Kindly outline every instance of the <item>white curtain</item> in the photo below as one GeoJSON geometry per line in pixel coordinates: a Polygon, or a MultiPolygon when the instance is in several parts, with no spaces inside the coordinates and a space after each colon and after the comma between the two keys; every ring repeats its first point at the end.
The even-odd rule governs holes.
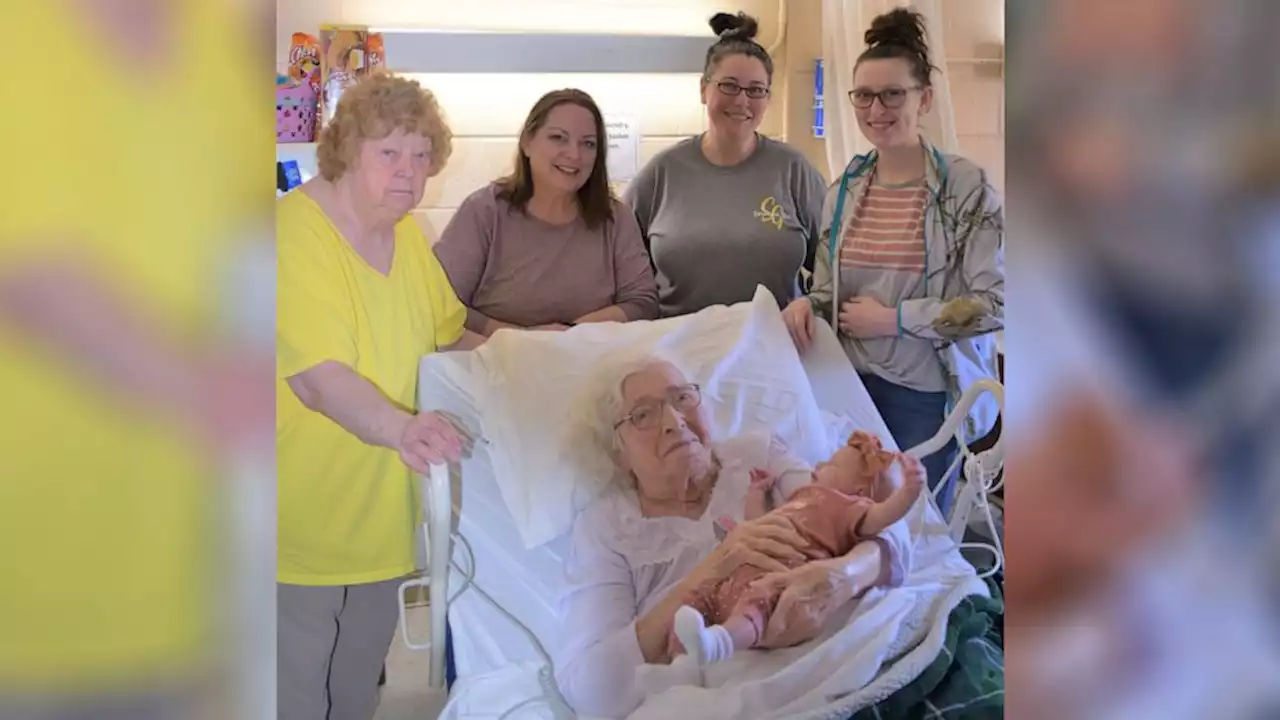
{"type": "Polygon", "coordinates": [[[872,148],[858,129],[848,94],[852,87],[853,64],[865,48],[863,37],[873,18],[898,6],[913,7],[925,18],[931,61],[940,71],[933,74],[934,102],[922,125],[926,137],[943,151],[958,151],[953,104],[949,83],[942,7],[946,0],[822,0],[825,144],[830,176],[836,179],[854,155],[867,152],[872,148]]]}

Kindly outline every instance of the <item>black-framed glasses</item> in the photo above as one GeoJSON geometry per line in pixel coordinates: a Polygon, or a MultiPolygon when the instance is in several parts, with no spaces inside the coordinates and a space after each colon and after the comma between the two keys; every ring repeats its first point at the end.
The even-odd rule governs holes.
{"type": "Polygon", "coordinates": [[[742,86],[735,82],[730,80],[725,80],[715,83],[717,89],[724,95],[733,97],[745,92],[746,96],[751,99],[762,99],[768,97],[770,93],[770,88],[760,85],[742,86]]]}
{"type": "Polygon", "coordinates": [[[883,106],[888,109],[895,109],[902,106],[905,102],[907,95],[910,91],[919,89],[919,85],[910,87],[894,87],[886,88],[877,92],[864,89],[856,89],[848,92],[848,96],[854,108],[863,109],[870,108],[878,97],[883,106]]]}
{"type": "Polygon", "coordinates": [[[625,423],[630,422],[637,430],[651,430],[659,424],[664,405],[669,405],[678,412],[687,412],[699,407],[702,398],[699,384],[685,384],[668,389],[665,398],[658,400],[647,400],[636,405],[630,412],[614,425],[615,431],[625,423]]]}

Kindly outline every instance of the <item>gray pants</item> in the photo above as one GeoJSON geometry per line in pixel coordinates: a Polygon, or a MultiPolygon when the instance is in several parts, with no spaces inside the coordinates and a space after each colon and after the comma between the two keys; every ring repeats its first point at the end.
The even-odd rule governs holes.
{"type": "Polygon", "coordinates": [[[371,720],[377,707],[378,680],[398,623],[397,595],[400,579],[360,585],[319,587],[278,584],[278,666],[277,683],[279,720],[371,720]]]}
{"type": "Polygon", "coordinates": [[[74,698],[62,697],[28,698],[0,698],[0,720],[175,720],[181,718],[200,717],[192,712],[192,697],[181,693],[168,694],[139,692],[131,695],[105,695],[74,698]]]}

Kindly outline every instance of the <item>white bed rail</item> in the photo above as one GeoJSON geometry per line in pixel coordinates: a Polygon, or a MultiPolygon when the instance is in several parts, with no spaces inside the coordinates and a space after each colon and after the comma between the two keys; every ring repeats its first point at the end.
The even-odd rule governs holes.
{"type": "Polygon", "coordinates": [[[545,663],[538,675],[543,694],[527,699],[507,711],[499,720],[504,720],[530,704],[545,704],[555,718],[568,720],[577,717],[561,695],[555,682],[551,657],[542,646],[538,638],[514,616],[474,583],[476,569],[474,553],[464,535],[452,533],[453,502],[450,469],[447,465],[431,465],[429,474],[420,485],[424,506],[427,510],[427,522],[423,524],[423,542],[427,546],[428,566],[423,574],[401,583],[398,601],[403,642],[412,650],[429,652],[428,692],[447,698],[446,675],[446,637],[447,609],[456,597],[471,588],[527,636],[545,663]],[[428,588],[431,637],[427,642],[415,642],[409,633],[405,591],[416,586],[428,588]],[[456,538],[470,565],[465,569],[452,562],[453,542],[456,538]],[[453,593],[449,592],[448,581],[451,566],[464,576],[461,584],[453,593]]]}
{"type": "Polygon", "coordinates": [[[452,492],[450,471],[448,465],[430,465],[430,475],[425,477],[420,486],[427,515],[423,530],[428,552],[426,572],[421,576],[401,583],[398,601],[401,630],[405,644],[412,650],[429,651],[429,691],[446,694],[445,672],[446,628],[449,571],[452,554],[452,492]],[[410,636],[407,619],[405,592],[414,587],[428,588],[428,607],[430,622],[430,640],[424,643],[415,643],[410,636]]]}
{"type": "MultiPolygon", "coordinates": [[[[959,465],[962,470],[955,500],[948,520],[951,537],[961,549],[985,550],[993,555],[994,561],[991,568],[979,575],[984,578],[989,577],[1002,569],[1004,560],[1003,547],[990,505],[989,496],[1003,485],[1002,471],[1004,458],[1003,432],[991,448],[975,454],[970,449],[961,432],[962,425],[974,403],[983,393],[991,393],[996,399],[1002,415],[1004,410],[1004,387],[994,380],[985,379],[976,382],[968,388],[935,436],[929,440],[904,452],[917,458],[924,458],[942,449],[954,438],[960,451],[945,475],[951,477],[959,465]],[[982,512],[992,543],[964,543],[963,538],[974,511],[982,512]]],[[[934,492],[934,496],[946,488],[946,484],[940,482],[934,492]]]]}

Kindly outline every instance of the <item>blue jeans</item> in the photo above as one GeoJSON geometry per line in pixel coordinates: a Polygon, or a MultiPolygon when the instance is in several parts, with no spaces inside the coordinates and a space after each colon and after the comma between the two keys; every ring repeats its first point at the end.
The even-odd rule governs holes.
{"type": "MultiPolygon", "coordinates": [[[[925,392],[913,390],[869,374],[860,374],[861,379],[895,441],[904,452],[932,438],[941,427],[945,419],[947,398],[945,392],[925,392]]],[[[953,461],[958,449],[953,437],[942,450],[922,459],[931,492],[936,488],[953,461]]],[[[948,477],[944,489],[936,495],[938,506],[945,518],[953,498],[955,487],[948,477]]]]}
{"type": "Polygon", "coordinates": [[[446,668],[445,672],[446,686],[447,690],[451,689],[456,679],[456,673],[450,624],[446,617],[445,654],[445,660],[446,668]]]}

